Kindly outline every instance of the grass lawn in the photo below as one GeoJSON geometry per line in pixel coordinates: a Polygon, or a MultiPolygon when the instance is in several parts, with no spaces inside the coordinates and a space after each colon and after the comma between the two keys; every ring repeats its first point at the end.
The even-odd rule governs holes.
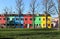
{"type": "Polygon", "coordinates": [[[20,29],[16,28],[18,29],[0,29],[0,38],[4,38],[17,39],[60,39],[60,31],[54,30],[52,30],[48,29],[50,30],[45,29],[47,30],[41,29],[20,29]]]}

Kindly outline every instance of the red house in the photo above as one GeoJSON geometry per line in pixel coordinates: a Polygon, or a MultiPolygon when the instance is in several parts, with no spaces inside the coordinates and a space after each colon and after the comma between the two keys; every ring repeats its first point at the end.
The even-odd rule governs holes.
{"type": "Polygon", "coordinates": [[[24,28],[32,28],[32,15],[31,14],[28,14],[24,15],[24,28]]]}
{"type": "Polygon", "coordinates": [[[5,15],[1,15],[0,13],[0,23],[1,25],[5,25],[6,24],[5,15]]]}

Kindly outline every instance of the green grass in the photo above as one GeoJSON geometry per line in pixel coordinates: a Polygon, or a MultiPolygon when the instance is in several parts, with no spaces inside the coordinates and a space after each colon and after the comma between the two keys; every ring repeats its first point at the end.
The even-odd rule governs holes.
{"type": "Polygon", "coordinates": [[[6,28],[4,29],[0,29],[0,38],[7,38],[20,39],[60,39],[60,31],[55,30],[53,29],[54,30],[50,29],[25,29],[13,28],[15,29],[11,28],[7,29],[6,28]]]}
{"type": "Polygon", "coordinates": [[[43,31],[41,30],[46,31],[44,30],[51,31],[56,29],[28,29],[24,28],[26,29],[20,28],[0,28],[0,31],[43,31]]]}

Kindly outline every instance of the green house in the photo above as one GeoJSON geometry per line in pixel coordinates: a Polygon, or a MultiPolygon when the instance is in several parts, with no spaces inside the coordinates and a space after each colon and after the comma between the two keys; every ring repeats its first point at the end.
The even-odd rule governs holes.
{"type": "Polygon", "coordinates": [[[36,28],[40,28],[41,26],[41,16],[39,15],[35,15],[34,18],[34,25],[36,28]]]}
{"type": "Polygon", "coordinates": [[[15,14],[8,14],[7,21],[7,25],[10,26],[14,25],[13,19],[14,21],[15,14]]]}

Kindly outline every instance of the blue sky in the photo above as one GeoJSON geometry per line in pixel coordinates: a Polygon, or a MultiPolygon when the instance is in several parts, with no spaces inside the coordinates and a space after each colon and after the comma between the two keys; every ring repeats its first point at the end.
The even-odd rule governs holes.
{"type": "MultiPolygon", "coordinates": [[[[16,0],[0,0],[0,13],[2,13],[3,12],[5,7],[12,8],[13,11],[16,11],[16,0]]],[[[30,12],[29,7],[30,0],[24,0],[25,7],[24,5],[25,9],[23,13],[27,13],[29,10],[30,12]]],[[[39,13],[43,13],[43,11],[42,0],[38,0],[39,3],[40,1],[40,6],[42,6],[37,9],[41,12],[39,13]],[[40,9],[39,10],[39,8],[40,8],[40,9]]],[[[57,14],[55,15],[52,16],[54,17],[59,16],[57,14]]],[[[57,7],[57,2],[56,4],[57,7]]],[[[56,2],[55,0],[54,1],[56,2]]]]}
{"type": "Polygon", "coordinates": [[[0,0],[0,12],[3,12],[3,9],[6,7],[11,8],[12,7],[14,12],[16,5],[15,4],[15,0],[0,0]]]}

